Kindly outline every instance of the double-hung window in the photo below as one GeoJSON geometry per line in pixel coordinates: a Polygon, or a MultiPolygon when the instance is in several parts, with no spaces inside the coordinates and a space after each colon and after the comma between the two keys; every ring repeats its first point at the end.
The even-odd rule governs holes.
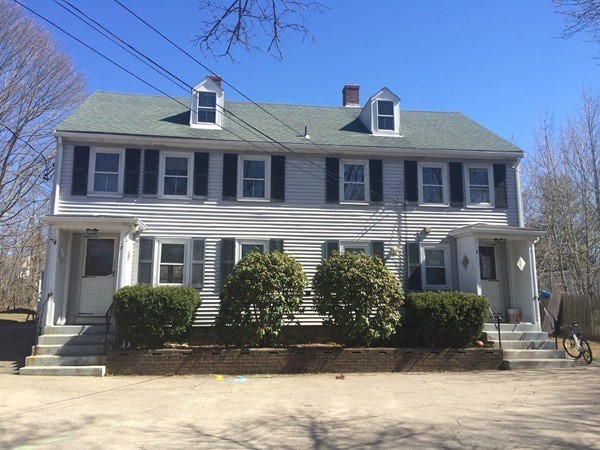
{"type": "Polygon", "coordinates": [[[253,252],[265,253],[269,247],[269,241],[265,240],[237,240],[236,242],[237,246],[236,251],[236,262],[240,260],[249,254],[253,252]]]}
{"type": "Polygon", "coordinates": [[[382,100],[377,100],[377,110],[378,130],[395,130],[394,121],[394,106],[392,101],[382,100]]]}
{"type": "Polygon", "coordinates": [[[443,164],[422,164],[419,169],[420,204],[444,205],[447,204],[446,173],[446,166],[443,164]]]}
{"type": "Polygon", "coordinates": [[[270,162],[268,157],[264,157],[242,156],[238,175],[240,179],[238,197],[244,199],[269,199],[270,169],[270,162]]]}
{"type": "Polygon", "coordinates": [[[216,115],[217,101],[215,92],[198,92],[198,110],[197,112],[198,122],[203,123],[216,123],[216,115]]]}
{"type": "Polygon", "coordinates": [[[192,187],[191,176],[191,164],[192,158],[188,155],[175,155],[163,154],[161,161],[161,172],[160,195],[169,196],[173,196],[190,197],[192,187]]]}
{"type": "Polygon", "coordinates": [[[92,159],[89,192],[107,194],[118,194],[122,193],[122,179],[123,151],[118,151],[94,150],[92,153],[92,159]]]}
{"type": "Polygon", "coordinates": [[[371,242],[354,242],[350,241],[346,242],[343,241],[339,243],[340,248],[340,252],[343,253],[347,252],[352,253],[363,253],[367,255],[371,255],[371,242]]]}
{"type": "Polygon", "coordinates": [[[343,182],[340,186],[341,190],[340,196],[342,201],[353,202],[363,202],[367,201],[368,195],[368,164],[364,161],[342,161],[341,165],[343,177],[343,182]]]}
{"type": "Polygon", "coordinates": [[[450,289],[451,282],[449,274],[449,265],[450,251],[448,247],[444,246],[421,246],[421,256],[423,275],[423,289],[450,289]]]}
{"type": "Polygon", "coordinates": [[[185,275],[186,247],[185,242],[160,242],[159,251],[159,265],[158,284],[183,284],[187,281],[185,275]]]}
{"type": "Polygon", "coordinates": [[[176,284],[190,285],[196,288],[201,288],[203,284],[205,260],[205,240],[198,238],[187,239],[167,238],[141,238],[139,246],[138,275],[138,282],[157,285],[168,284],[176,284]]]}
{"type": "Polygon", "coordinates": [[[490,167],[484,165],[482,166],[466,166],[467,192],[467,202],[469,205],[482,206],[492,206],[492,183],[491,185],[490,167]]]}

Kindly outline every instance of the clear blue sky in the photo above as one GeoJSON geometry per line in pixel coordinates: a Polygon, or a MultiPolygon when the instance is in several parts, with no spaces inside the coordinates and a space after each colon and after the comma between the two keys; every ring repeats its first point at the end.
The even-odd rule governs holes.
{"type": "MultiPolygon", "coordinates": [[[[204,15],[194,0],[144,1],[122,0],[126,5],[174,40],[255,101],[341,106],[341,89],[347,82],[361,85],[361,104],[384,85],[402,98],[401,109],[418,110],[459,111],[527,151],[532,150],[534,125],[545,111],[553,112],[557,120],[562,120],[575,108],[584,87],[599,88],[600,45],[587,42],[584,34],[567,40],[557,38],[562,30],[562,16],[555,14],[551,0],[506,1],[428,0],[320,0],[331,9],[308,17],[316,42],[302,41],[298,35],[283,43],[284,60],[278,61],[264,53],[247,54],[241,49],[235,51],[237,63],[203,54],[189,40],[199,32],[204,15]]],[[[205,70],[160,38],[111,0],[69,1],[193,86],[207,74],[205,70]]],[[[22,0],[29,6],[172,95],[183,96],[188,94],[139,63],[49,0],[22,0]]],[[[85,75],[89,92],[99,90],[156,94],[153,90],[105,61],[60,32],[48,26],[74,60],[77,68],[85,75]]],[[[228,89],[226,98],[240,100],[240,96],[228,89]]]]}

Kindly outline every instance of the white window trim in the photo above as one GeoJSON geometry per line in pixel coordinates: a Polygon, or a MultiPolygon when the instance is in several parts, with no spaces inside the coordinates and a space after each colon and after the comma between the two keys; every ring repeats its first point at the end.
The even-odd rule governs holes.
{"type": "Polygon", "coordinates": [[[124,176],[125,154],[125,149],[107,148],[91,148],[90,160],[88,170],[88,196],[111,197],[122,197],[123,195],[124,176]],[[119,154],[118,183],[117,192],[94,191],[94,184],[96,160],[96,155],[99,153],[119,154]]]}
{"type": "Polygon", "coordinates": [[[224,100],[224,95],[223,91],[209,89],[203,86],[195,87],[192,92],[191,117],[190,126],[193,128],[221,130],[223,126],[224,100]],[[210,92],[216,94],[216,110],[215,123],[201,122],[198,121],[199,92],[210,92]]]}
{"type": "Polygon", "coordinates": [[[271,195],[271,160],[269,156],[240,155],[238,164],[237,191],[237,199],[243,201],[254,201],[261,202],[270,201],[271,195]],[[243,170],[245,161],[263,161],[265,164],[265,197],[243,197],[243,170]]]}
{"type": "Polygon", "coordinates": [[[340,159],[339,168],[339,175],[340,181],[339,194],[340,204],[355,204],[364,205],[369,204],[370,196],[370,181],[369,164],[368,160],[344,160],[340,159]],[[364,174],[365,178],[364,183],[365,188],[364,192],[365,196],[364,200],[345,200],[344,195],[345,191],[344,190],[345,185],[344,172],[344,164],[360,165],[364,165],[364,174]]]}
{"type": "Polygon", "coordinates": [[[161,152],[159,166],[159,176],[158,195],[159,197],[170,198],[191,199],[193,191],[193,156],[188,153],[166,153],[161,152]],[[188,161],[188,172],[187,177],[188,181],[187,186],[187,191],[186,195],[170,195],[164,193],[164,184],[166,160],[167,157],[172,158],[186,158],[188,161]]]}
{"type": "Polygon", "coordinates": [[[466,194],[466,203],[468,207],[490,208],[494,207],[495,196],[493,182],[493,169],[491,165],[483,164],[465,164],[464,169],[464,176],[466,188],[465,190],[466,194]],[[469,168],[487,169],[488,173],[488,183],[490,198],[490,202],[480,203],[475,203],[471,201],[471,189],[469,173],[469,168]]]}
{"type": "Polygon", "coordinates": [[[173,285],[178,286],[180,285],[189,286],[191,277],[191,240],[172,238],[156,238],[154,250],[153,285],[157,286],[160,285],[173,285]],[[162,248],[162,244],[173,244],[184,245],[183,277],[183,284],[175,283],[160,283],[160,271],[162,248]]]}
{"type": "Polygon", "coordinates": [[[269,252],[269,247],[270,241],[267,239],[242,239],[236,240],[235,257],[235,263],[239,262],[242,258],[242,245],[263,245],[264,253],[269,252]]]}
{"type": "Polygon", "coordinates": [[[356,248],[358,247],[364,249],[365,255],[372,256],[372,242],[350,241],[340,241],[339,246],[340,254],[342,254],[346,251],[346,247],[351,247],[356,248]]]}
{"type": "Polygon", "coordinates": [[[423,290],[451,290],[452,282],[452,277],[450,261],[450,246],[442,244],[421,244],[419,251],[420,251],[421,272],[422,286],[423,290]],[[432,285],[427,283],[426,270],[425,250],[444,250],[444,265],[446,273],[446,285],[432,285]]]}
{"type": "Polygon", "coordinates": [[[448,188],[448,169],[446,163],[418,163],[418,185],[419,205],[425,206],[444,207],[448,207],[449,205],[448,201],[449,197],[448,188]],[[423,198],[423,177],[422,172],[423,168],[442,168],[442,197],[443,195],[442,203],[424,203],[423,198]]]}
{"type": "Polygon", "coordinates": [[[372,127],[371,127],[373,135],[386,136],[395,136],[400,137],[400,102],[395,98],[388,95],[382,95],[379,97],[371,100],[371,118],[372,127]],[[394,130],[383,129],[379,129],[378,116],[379,118],[378,109],[378,101],[390,101],[393,103],[394,123],[394,130]]]}

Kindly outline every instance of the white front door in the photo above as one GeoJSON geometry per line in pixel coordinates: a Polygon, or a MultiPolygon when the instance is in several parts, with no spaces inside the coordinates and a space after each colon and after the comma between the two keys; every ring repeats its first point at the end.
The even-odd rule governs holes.
{"type": "Polygon", "coordinates": [[[110,306],[116,286],[115,268],[116,264],[117,246],[118,239],[115,237],[102,237],[96,238],[90,237],[86,237],[84,247],[83,269],[81,283],[81,289],[79,310],[79,314],[83,316],[104,316],[110,306]]]}
{"type": "Polygon", "coordinates": [[[495,312],[504,315],[504,307],[501,295],[500,282],[498,275],[496,255],[496,247],[493,245],[479,245],[479,254],[480,270],[482,294],[490,301],[490,305],[495,312]]]}

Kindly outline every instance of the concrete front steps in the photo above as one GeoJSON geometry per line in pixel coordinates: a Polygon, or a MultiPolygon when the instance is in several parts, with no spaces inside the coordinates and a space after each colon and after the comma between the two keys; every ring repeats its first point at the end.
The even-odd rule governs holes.
{"type": "MultiPolygon", "coordinates": [[[[68,326],[53,326],[44,328],[43,334],[39,336],[38,343],[33,349],[32,356],[26,357],[25,366],[19,370],[20,375],[77,376],[104,376],[106,372],[106,358],[104,354],[105,342],[105,325],[70,325],[68,326]]],[[[108,343],[113,343],[114,337],[109,329],[108,343]]]]}
{"type": "MultiPolygon", "coordinates": [[[[550,339],[547,332],[542,332],[539,325],[527,323],[517,324],[500,324],[501,346],[503,350],[503,361],[502,368],[506,370],[520,370],[543,369],[574,367],[575,361],[567,357],[562,348],[556,349],[555,341],[550,339]]],[[[487,341],[499,347],[498,331],[493,323],[485,323],[483,332],[487,334],[487,341]]]]}

